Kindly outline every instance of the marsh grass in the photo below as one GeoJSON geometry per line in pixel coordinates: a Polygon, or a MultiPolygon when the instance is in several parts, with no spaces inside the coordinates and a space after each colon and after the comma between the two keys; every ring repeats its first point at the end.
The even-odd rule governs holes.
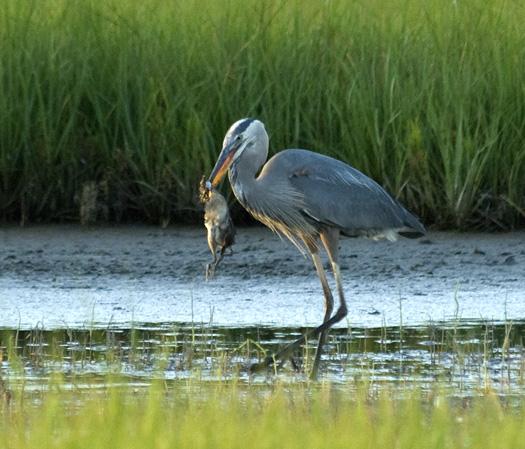
{"type": "Polygon", "coordinates": [[[525,9],[519,0],[469,0],[453,2],[408,0],[353,2],[338,0],[326,2],[232,0],[226,2],[109,0],[105,2],[54,0],[44,2],[3,0],[0,9],[0,218],[22,222],[41,220],[144,219],[155,222],[189,219],[195,213],[198,179],[212,167],[226,128],[242,115],[262,118],[270,132],[272,151],[287,147],[306,147],[343,159],[378,180],[429,223],[457,227],[475,226],[509,228],[525,218],[525,100],[525,32],[525,9]]]}
{"type": "Polygon", "coordinates": [[[5,449],[44,448],[169,448],[299,448],[385,448],[389,447],[438,448],[524,448],[525,410],[523,400],[505,401],[492,394],[466,401],[454,401],[441,395],[438,388],[431,394],[412,391],[403,398],[394,398],[386,392],[378,394],[363,387],[356,393],[332,389],[329,384],[314,389],[300,385],[276,385],[273,389],[263,391],[253,386],[248,388],[230,383],[210,386],[197,383],[179,389],[167,387],[163,382],[156,382],[145,392],[137,393],[131,388],[120,388],[118,382],[104,392],[63,389],[59,377],[51,380],[48,390],[25,398],[16,396],[7,407],[0,408],[0,438],[5,449]]]}

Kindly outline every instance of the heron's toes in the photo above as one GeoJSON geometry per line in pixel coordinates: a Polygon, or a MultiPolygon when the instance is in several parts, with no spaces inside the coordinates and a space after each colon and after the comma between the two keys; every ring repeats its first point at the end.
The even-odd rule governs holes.
{"type": "Polygon", "coordinates": [[[249,373],[252,374],[260,372],[269,368],[274,364],[276,360],[272,357],[266,357],[262,362],[254,363],[251,364],[248,369],[249,373]]]}
{"type": "Polygon", "coordinates": [[[294,357],[290,357],[290,362],[295,372],[301,372],[302,369],[300,361],[296,358],[294,357]]]}

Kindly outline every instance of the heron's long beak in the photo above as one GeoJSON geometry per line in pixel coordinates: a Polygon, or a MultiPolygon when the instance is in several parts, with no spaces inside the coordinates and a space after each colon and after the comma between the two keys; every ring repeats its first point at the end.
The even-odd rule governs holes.
{"type": "Polygon", "coordinates": [[[212,171],[212,172],[206,183],[206,188],[210,190],[218,185],[224,176],[231,164],[234,156],[239,146],[239,143],[233,140],[230,144],[223,148],[212,171]]]}

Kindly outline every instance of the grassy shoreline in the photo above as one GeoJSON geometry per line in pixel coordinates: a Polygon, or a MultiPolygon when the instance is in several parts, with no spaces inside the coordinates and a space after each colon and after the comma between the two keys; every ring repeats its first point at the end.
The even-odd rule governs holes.
{"type": "Polygon", "coordinates": [[[423,397],[414,392],[408,393],[406,399],[392,399],[387,394],[375,395],[365,389],[356,394],[346,394],[340,391],[333,392],[328,384],[315,389],[302,385],[276,386],[270,391],[262,392],[253,387],[247,389],[230,384],[204,387],[197,385],[187,386],[182,394],[159,383],[155,384],[146,392],[134,392],[132,388],[108,387],[106,391],[65,390],[60,388],[60,381],[53,380],[48,391],[43,391],[25,399],[15,396],[0,409],[0,436],[6,449],[91,447],[104,448],[224,448],[378,448],[392,447],[435,448],[525,448],[523,433],[525,415],[523,401],[511,405],[491,394],[476,399],[454,402],[437,394],[423,397]]]}
{"type": "Polygon", "coordinates": [[[207,2],[205,9],[199,1],[147,2],[112,0],[107,2],[52,0],[41,2],[4,1],[0,11],[0,220],[23,222],[77,220],[82,216],[110,221],[141,220],[160,223],[197,220],[196,187],[201,175],[210,171],[228,124],[243,116],[258,116],[268,125],[272,152],[288,147],[306,147],[343,159],[373,177],[430,223],[442,227],[506,229],[525,225],[525,36],[521,24],[525,22],[525,8],[514,0],[468,0],[447,4],[437,1],[395,0],[386,7],[382,2],[349,2],[249,1],[207,2]]]}

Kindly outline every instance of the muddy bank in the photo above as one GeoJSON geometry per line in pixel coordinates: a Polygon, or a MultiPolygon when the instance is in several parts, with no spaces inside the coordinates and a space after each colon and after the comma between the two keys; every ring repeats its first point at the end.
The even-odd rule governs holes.
{"type": "MultiPolygon", "coordinates": [[[[321,318],[323,301],[320,286],[309,260],[302,257],[294,247],[262,228],[239,228],[233,255],[224,260],[217,277],[209,282],[204,282],[204,266],[210,259],[203,228],[170,228],[165,230],[136,226],[84,228],[76,226],[36,226],[26,228],[0,227],[0,327],[43,327],[129,326],[131,322],[150,323],[166,323],[212,322],[222,326],[309,326],[317,324],[321,318]]],[[[404,325],[414,325],[451,318],[457,313],[462,319],[517,320],[525,318],[525,232],[504,234],[477,234],[431,233],[425,239],[376,242],[359,239],[343,239],[341,243],[341,264],[350,312],[346,326],[366,326],[397,325],[402,318],[404,325]]]]}

